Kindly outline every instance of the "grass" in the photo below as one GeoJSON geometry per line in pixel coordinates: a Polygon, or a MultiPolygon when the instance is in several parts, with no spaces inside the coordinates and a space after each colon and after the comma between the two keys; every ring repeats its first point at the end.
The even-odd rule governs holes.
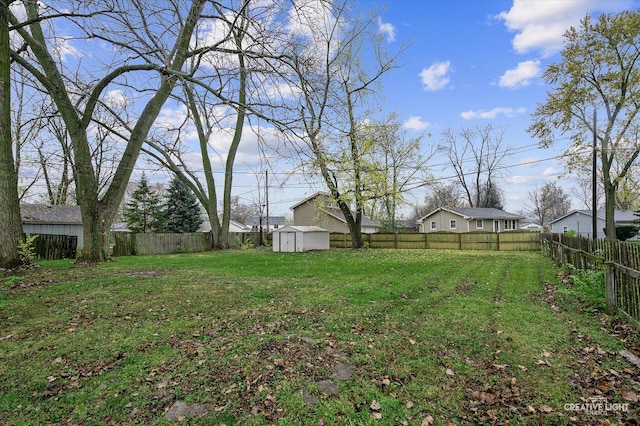
{"type": "Polygon", "coordinates": [[[296,254],[248,250],[185,255],[126,257],[95,266],[77,266],[68,261],[44,262],[40,269],[0,279],[0,425],[58,424],[171,424],[164,414],[178,400],[202,409],[205,415],[186,416],[188,424],[444,424],[510,422],[514,424],[566,424],[576,419],[590,423],[588,414],[564,410],[564,404],[581,402],[599,392],[611,403],[627,403],[636,384],[625,375],[626,361],[615,355],[626,343],[605,331],[600,314],[585,313],[566,296],[555,306],[549,289],[558,285],[556,268],[538,252],[471,252],[408,250],[337,250],[296,254]],[[609,379],[608,370],[619,372],[615,385],[606,390],[591,378],[609,379]],[[352,372],[342,379],[335,377],[339,365],[352,372]],[[322,386],[329,379],[339,393],[330,394],[322,386]]]}

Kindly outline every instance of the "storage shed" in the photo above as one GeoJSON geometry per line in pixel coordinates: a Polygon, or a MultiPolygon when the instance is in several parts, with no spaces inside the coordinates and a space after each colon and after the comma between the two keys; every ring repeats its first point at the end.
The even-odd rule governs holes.
{"type": "Polygon", "coordinates": [[[273,231],[273,252],[300,252],[314,250],[329,250],[329,231],[323,228],[315,226],[287,226],[273,231]]]}
{"type": "Polygon", "coordinates": [[[77,250],[83,249],[83,227],[81,214],[79,206],[71,205],[45,205],[21,204],[20,208],[21,212],[22,224],[24,233],[33,235],[38,234],[47,234],[77,236],[77,250]]]}

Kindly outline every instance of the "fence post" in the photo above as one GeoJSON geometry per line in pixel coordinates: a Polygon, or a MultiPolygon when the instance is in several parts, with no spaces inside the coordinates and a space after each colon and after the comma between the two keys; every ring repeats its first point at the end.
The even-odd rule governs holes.
{"type": "Polygon", "coordinates": [[[611,315],[616,314],[616,294],[615,271],[613,262],[606,261],[605,264],[605,288],[606,308],[606,312],[611,315]]]}

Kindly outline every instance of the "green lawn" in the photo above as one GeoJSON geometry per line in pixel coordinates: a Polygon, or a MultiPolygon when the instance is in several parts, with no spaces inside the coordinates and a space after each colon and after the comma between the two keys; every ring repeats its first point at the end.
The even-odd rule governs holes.
{"type": "Polygon", "coordinates": [[[190,424],[376,425],[417,424],[539,424],[583,424],[639,418],[637,368],[617,353],[635,346],[637,335],[601,314],[582,309],[581,291],[557,280],[558,270],[541,253],[402,250],[336,250],[307,253],[279,253],[253,250],[184,255],[127,257],[96,266],[77,266],[68,261],[44,262],[38,270],[0,277],[0,425],[73,424],[173,424],[164,415],[179,400],[189,407],[177,420],[190,424]],[[611,404],[607,412],[580,411],[567,405],[590,403],[595,396],[611,404]]]}

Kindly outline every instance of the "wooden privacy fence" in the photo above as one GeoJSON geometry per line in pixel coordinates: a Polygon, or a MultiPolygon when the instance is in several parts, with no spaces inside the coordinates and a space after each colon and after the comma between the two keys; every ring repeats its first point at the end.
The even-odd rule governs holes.
{"type": "MultiPolygon", "coordinates": [[[[46,260],[57,260],[67,258],[75,258],[77,249],[78,236],[46,234],[37,234],[37,238],[33,241],[33,251],[35,254],[37,259],[46,260]]],[[[23,239],[24,241],[27,235],[23,234],[23,239]]]]}
{"type": "MultiPolygon", "coordinates": [[[[523,232],[515,231],[513,232],[496,233],[486,232],[460,233],[387,233],[363,234],[364,243],[371,248],[404,249],[436,249],[469,250],[514,251],[535,251],[540,250],[540,232],[523,232]]],[[[348,248],[352,247],[350,234],[336,233],[330,233],[330,248],[348,248]]]]}
{"type": "Polygon", "coordinates": [[[640,330],[640,245],[634,243],[599,240],[594,241],[581,237],[568,237],[561,234],[544,234],[543,243],[552,257],[561,264],[569,264],[581,270],[596,269],[603,269],[605,273],[606,310],[611,314],[619,313],[640,330]]]}
{"type": "Polygon", "coordinates": [[[114,235],[115,243],[113,250],[113,256],[142,255],[202,252],[211,249],[211,234],[204,233],[161,234],[116,232],[114,235]]]}
{"type": "MultiPolygon", "coordinates": [[[[113,252],[113,256],[143,255],[158,254],[186,253],[199,252],[210,250],[212,246],[212,237],[210,233],[187,233],[175,234],[163,233],[159,234],[151,233],[142,233],[114,232],[112,242],[114,243],[113,252]]],[[[259,233],[229,233],[229,240],[231,248],[249,244],[257,247],[260,243],[260,237],[259,233]]]]}

